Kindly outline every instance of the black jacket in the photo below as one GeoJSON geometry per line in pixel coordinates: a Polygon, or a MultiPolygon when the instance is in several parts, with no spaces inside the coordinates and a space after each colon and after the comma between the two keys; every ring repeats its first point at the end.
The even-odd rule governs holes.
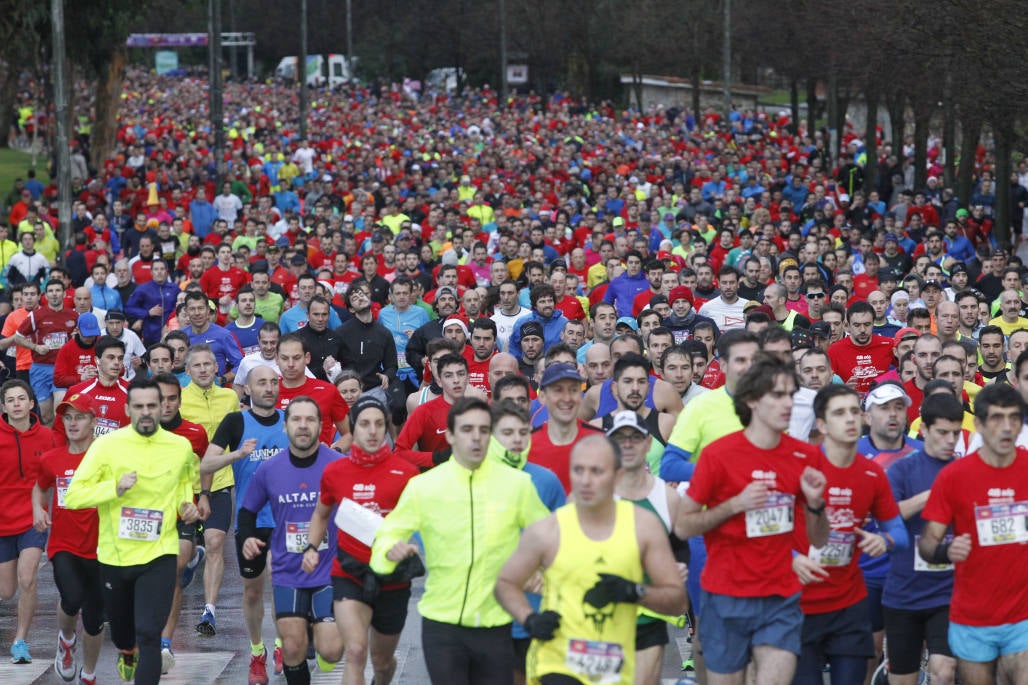
{"type": "Polygon", "coordinates": [[[338,359],[343,367],[354,370],[360,377],[365,390],[380,386],[381,381],[376,374],[383,373],[388,377],[390,382],[395,381],[398,364],[395,342],[391,333],[382,325],[374,320],[366,324],[354,316],[335,330],[335,335],[340,339],[338,359]]]}
{"type": "Polygon", "coordinates": [[[296,333],[304,342],[310,355],[310,362],[308,367],[317,378],[328,381],[324,368],[324,361],[330,355],[339,360],[341,339],[336,331],[328,328],[318,332],[308,325],[299,329],[296,333]]]}

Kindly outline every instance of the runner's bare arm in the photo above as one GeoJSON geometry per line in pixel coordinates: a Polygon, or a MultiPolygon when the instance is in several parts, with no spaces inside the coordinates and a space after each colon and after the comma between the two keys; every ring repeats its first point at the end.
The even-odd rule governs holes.
{"type": "Polygon", "coordinates": [[[498,577],[494,592],[496,599],[516,621],[523,624],[525,620],[533,611],[525,595],[524,586],[536,571],[542,568],[547,557],[551,559],[559,542],[559,532],[555,516],[551,515],[527,527],[522,534],[518,547],[504,565],[498,577]]]}
{"type": "Polygon", "coordinates": [[[642,567],[650,578],[645,595],[638,603],[642,606],[656,612],[671,615],[678,615],[685,612],[688,606],[686,595],[667,535],[662,524],[656,516],[647,511],[636,508],[636,534],[639,542],[642,567]]]}

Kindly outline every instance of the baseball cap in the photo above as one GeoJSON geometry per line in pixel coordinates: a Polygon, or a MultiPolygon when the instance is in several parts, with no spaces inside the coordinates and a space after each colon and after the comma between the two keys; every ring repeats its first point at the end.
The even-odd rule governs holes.
{"type": "MultiPolygon", "coordinates": [[[[561,380],[573,380],[580,383],[585,380],[579,375],[575,365],[568,363],[556,363],[546,367],[539,385],[541,389],[561,380]]],[[[536,322],[529,322],[538,325],[540,325],[536,322]]]]}
{"type": "Polygon", "coordinates": [[[625,222],[623,218],[619,216],[615,217],[612,221],[612,225],[613,227],[617,227],[624,226],[625,222]]]}
{"type": "Polygon", "coordinates": [[[905,327],[898,330],[894,336],[894,343],[898,344],[899,343],[906,339],[919,337],[920,333],[917,329],[910,327],[905,327]]]}
{"type": "Polygon", "coordinates": [[[968,210],[962,208],[957,210],[955,216],[959,218],[963,217],[965,218],[969,216],[969,214],[968,210]]]}
{"type": "Polygon", "coordinates": [[[898,281],[898,276],[894,270],[885,268],[887,269],[880,269],[877,276],[879,283],[886,282],[894,282],[898,281]]]}
{"type": "Polygon", "coordinates": [[[90,397],[86,394],[76,393],[67,397],[56,407],[55,414],[63,416],[64,412],[69,408],[85,413],[96,415],[96,409],[90,397]]]}
{"type": "Polygon", "coordinates": [[[929,279],[924,282],[922,287],[922,291],[930,287],[942,290],[942,286],[940,282],[934,279],[929,279]]]}
{"type": "Polygon", "coordinates": [[[690,305],[694,305],[694,296],[691,290],[688,286],[680,285],[671,290],[668,296],[668,301],[673,304],[677,299],[686,299],[690,305]]]}
{"type": "Polygon", "coordinates": [[[634,331],[638,331],[638,324],[636,320],[631,317],[625,316],[618,319],[616,323],[616,327],[620,325],[627,325],[634,331]]]}
{"type": "Polygon", "coordinates": [[[79,315],[77,322],[80,336],[98,336],[102,334],[96,316],[91,313],[85,313],[79,315]]]}
{"type": "Polygon", "coordinates": [[[350,411],[349,416],[351,430],[362,412],[367,409],[376,409],[382,412],[387,420],[391,417],[391,413],[382,401],[371,395],[362,395],[356,402],[350,411]]]}
{"type": "Polygon", "coordinates": [[[958,273],[967,273],[967,267],[962,263],[953,264],[950,268],[950,277],[958,273]]]}
{"type": "Polygon", "coordinates": [[[452,295],[455,299],[459,299],[457,292],[452,286],[440,286],[436,291],[436,296],[435,298],[438,302],[439,297],[444,294],[448,294],[452,295]]]}
{"type": "Polygon", "coordinates": [[[290,263],[297,266],[306,264],[307,260],[301,255],[297,254],[290,259],[290,263]]]}
{"type": "Polygon", "coordinates": [[[831,329],[829,324],[823,321],[819,321],[812,324],[809,330],[812,339],[817,336],[827,339],[830,339],[831,335],[831,329]]]}
{"type": "Polygon", "coordinates": [[[649,432],[643,424],[639,416],[635,411],[628,410],[625,410],[614,413],[613,422],[611,428],[606,431],[606,435],[610,437],[623,428],[630,428],[647,436],[649,432]]]}
{"type": "Polygon", "coordinates": [[[895,233],[887,233],[884,238],[884,242],[888,243],[889,241],[899,243],[899,236],[895,233]]]}
{"type": "Polygon", "coordinates": [[[886,381],[875,386],[868,394],[865,400],[864,405],[865,410],[869,409],[871,405],[883,405],[895,399],[902,399],[905,407],[910,407],[912,403],[911,399],[900,385],[894,382],[886,381]]]}
{"type": "Polygon", "coordinates": [[[106,313],[105,317],[105,321],[110,321],[115,320],[126,321],[127,317],[124,312],[117,310],[111,310],[106,313]]]}
{"type": "Polygon", "coordinates": [[[522,340],[523,339],[530,336],[533,336],[545,339],[543,326],[539,322],[532,320],[534,321],[528,321],[522,324],[520,330],[522,340]]]}

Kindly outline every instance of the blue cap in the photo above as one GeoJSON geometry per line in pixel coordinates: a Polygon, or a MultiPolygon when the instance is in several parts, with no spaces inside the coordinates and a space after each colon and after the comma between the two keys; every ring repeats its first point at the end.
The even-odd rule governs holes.
{"type": "Polygon", "coordinates": [[[79,335],[86,337],[91,336],[98,336],[102,334],[96,316],[91,313],[83,313],[78,316],[77,323],[79,331],[79,335]]]}
{"type": "Polygon", "coordinates": [[[545,369],[539,387],[543,388],[556,382],[563,380],[573,380],[580,383],[585,381],[579,374],[575,365],[568,363],[558,363],[549,365],[545,369]]]}
{"type": "Polygon", "coordinates": [[[635,318],[626,316],[618,319],[616,325],[624,324],[629,326],[633,331],[638,331],[638,324],[635,318]]]}

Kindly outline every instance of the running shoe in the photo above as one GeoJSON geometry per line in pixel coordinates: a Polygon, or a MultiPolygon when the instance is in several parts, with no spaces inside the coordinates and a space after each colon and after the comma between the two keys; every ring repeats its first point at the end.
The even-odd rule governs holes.
{"type": "Polygon", "coordinates": [[[161,671],[162,675],[167,674],[175,665],[175,655],[171,648],[171,640],[167,638],[161,638],[161,658],[162,662],[161,671]]]}
{"type": "Polygon", "coordinates": [[[118,674],[123,681],[131,683],[134,679],[136,668],[136,650],[130,652],[120,651],[116,665],[118,674]]]}
{"type": "Polygon", "coordinates": [[[83,675],[82,668],[79,671],[79,685],[97,685],[97,679],[95,674],[91,676],[87,677],[83,675]]]}
{"type": "Polygon", "coordinates": [[[331,672],[334,668],[336,664],[328,661],[324,659],[320,653],[316,653],[316,659],[317,665],[320,671],[325,672],[331,672]]]}
{"type": "Polygon", "coordinates": [[[196,631],[202,635],[207,636],[214,636],[216,633],[216,626],[214,614],[205,609],[202,615],[200,623],[196,627],[196,631]]]}
{"type": "Polygon", "coordinates": [[[260,656],[252,655],[249,670],[248,685],[267,685],[269,681],[266,668],[267,652],[265,651],[260,656]]]}
{"type": "Polygon", "coordinates": [[[683,661],[682,666],[682,670],[688,672],[695,672],[695,664],[694,659],[690,657],[690,658],[683,661]]]}
{"type": "Polygon", "coordinates": [[[74,656],[76,641],[68,642],[64,640],[63,636],[59,633],[57,650],[54,663],[54,668],[59,677],[66,682],[70,682],[75,678],[76,672],[74,656]]]}
{"type": "Polygon", "coordinates": [[[27,664],[32,662],[32,658],[29,650],[29,646],[24,639],[18,639],[11,645],[11,662],[14,664],[27,664]]]}
{"type": "Polygon", "coordinates": [[[281,644],[277,644],[279,642],[276,638],[276,645],[273,654],[273,670],[275,676],[281,676],[284,670],[283,652],[281,644]]]}
{"type": "Polygon", "coordinates": [[[205,547],[201,546],[197,546],[193,559],[188,563],[182,574],[180,581],[180,586],[183,590],[190,585],[200,564],[204,559],[206,555],[205,547]]]}

